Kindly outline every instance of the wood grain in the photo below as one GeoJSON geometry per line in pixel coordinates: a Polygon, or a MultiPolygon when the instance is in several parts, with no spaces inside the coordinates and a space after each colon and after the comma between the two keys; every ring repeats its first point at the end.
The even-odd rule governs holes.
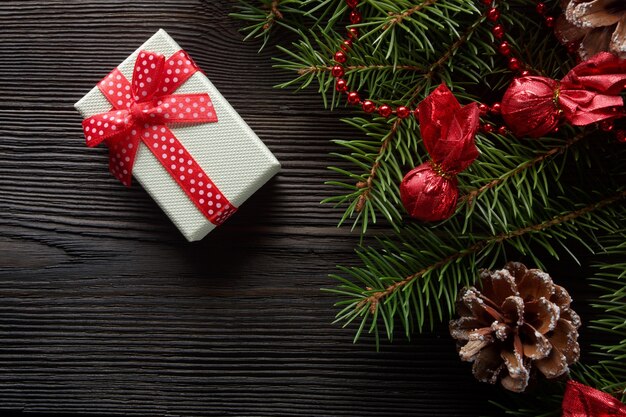
{"type": "Polygon", "coordinates": [[[229,19],[230,1],[123,1],[1,1],[0,5],[0,337],[0,412],[18,415],[75,415],[216,416],[475,416],[487,409],[486,399],[498,397],[500,391],[473,381],[468,364],[461,364],[444,326],[411,342],[399,340],[376,353],[371,339],[352,345],[353,330],[333,326],[334,298],[319,289],[333,284],[327,276],[336,264],[356,262],[352,250],[359,239],[345,228],[336,229],[339,211],[318,202],[335,191],[322,183],[329,177],[331,138],[348,138],[355,133],[339,122],[336,113],[326,112],[314,91],[296,95],[271,87],[289,76],[271,68],[270,49],[257,56],[258,43],[242,43],[238,22],[229,19]],[[106,149],[86,149],[81,136],[80,118],[71,105],[159,27],[166,29],[190,54],[284,165],[283,172],[246,203],[237,215],[201,243],[188,244],[138,185],[126,190],[107,173],[106,149]]]}

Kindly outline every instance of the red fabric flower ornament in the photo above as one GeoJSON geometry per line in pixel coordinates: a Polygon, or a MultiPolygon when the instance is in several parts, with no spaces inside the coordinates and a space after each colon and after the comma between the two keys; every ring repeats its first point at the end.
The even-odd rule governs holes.
{"type": "Polygon", "coordinates": [[[448,88],[443,83],[419,104],[419,115],[420,129],[424,144],[431,158],[429,162],[424,163],[411,171],[405,176],[400,186],[400,194],[404,207],[413,218],[424,221],[440,221],[448,218],[455,212],[458,196],[458,186],[456,175],[470,166],[479,154],[474,142],[475,135],[479,126],[479,109],[476,102],[462,107],[448,88]]]}
{"type": "Polygon", "coordinates": [[[565,121],[573,125],[582,126],[620,116],[616,110],[625,104],[619,93],[626,87],[626,62],[612,54],[603,52],[576,66],[561,81],[539,76],[528,76],[515,79],[508,88],[501,103],[502,115],[507,125],[516,136],[540,137],[552,131],[565,121]]]}

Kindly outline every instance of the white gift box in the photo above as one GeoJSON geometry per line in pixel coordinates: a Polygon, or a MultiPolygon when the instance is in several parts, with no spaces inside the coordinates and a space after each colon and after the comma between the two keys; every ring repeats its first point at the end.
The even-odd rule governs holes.
{"type": "MultiPolygon", "coordinates": [[[[218,122],[176,126],[169,126],[172,132],[190,153],[223,194],[235,207],[239,207],[255,192],[280,170],[279,162],[203,73],[197,71],[174,94],[207,93],[210,97],[218,117],[218,122]]],[[[143,142],[138,149],[132,175],[152,197],[189,241],[200,240],[216,227],[199,210],[143,142]]],[[[130,82],[138,53],[142,50],[162,53],[167,58],[182,49],[162,28],[117,67],[130,82]]],[[[84,118],[112,110],[113,106],[96,86],[74,105],[84,118]]],[[[104,163],[103,170],[108,168],[104,163]]]]}

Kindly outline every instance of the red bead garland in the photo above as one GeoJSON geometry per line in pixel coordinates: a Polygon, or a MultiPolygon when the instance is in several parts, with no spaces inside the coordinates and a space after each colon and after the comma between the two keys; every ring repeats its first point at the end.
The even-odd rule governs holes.
{"type": "MultiPolygon", "coordinates": [[[[406,119],[412,115],[417,119],[420,111],[416,108],[412,109],[405,106],[399,106],[395,109],[387,104],[377,105],[371,100],[362,100],[358,92],[350,91],[347,81],[343,78],[346,73],[344,65],[348,59],[348,54],[359,34],[358,28],[347,28],[347,37],[343,40],[339,50],[334,55],[335,64],[331,69],[331,74],[336,79],[335,84],[336,91],[346,94],[348,103],[352,105],[360,105],[364,112],[370,114],[376,113],[383,117],[387,118],[394,114],[401,119],[406,119]]],[[[507,35],[504,26],[500,23],[501,13],[497,6],[496,0],[479,0],[489,8],[484,15],[487,21],[493,24],[491,31],[497,43],[497,51],[507,59],[507,68],[521,76],[525,76],[531,74],[519,58],[513,55],[513,49],[507,40],[502,39],[507,35]]],[[[349,15],[350,24],[355,25],[362,22],[362,15],[357,9],[360,0],[344,0],[350,10],[349,15]]],[[[536,12],[543,16],[547,26],[552,27],[555,22],[554,17],[547,15],[548,9],[546,4],[540,1],[535,6],[536,12]]],[[[484,104],[480,104],[481,115],[485,116],[488,114],[499,115],[501,111],[500,103],[495,103],[490,107],[484,104]]],[[[492,124],[483,124],[482,131],[486,133],[498,132],[500,134],[507,134],[506,126],[496,126],[492,124]]]]}

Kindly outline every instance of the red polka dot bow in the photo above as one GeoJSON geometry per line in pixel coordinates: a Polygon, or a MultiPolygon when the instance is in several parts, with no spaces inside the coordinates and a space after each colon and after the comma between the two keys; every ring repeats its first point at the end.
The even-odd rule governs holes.
{"type": "Polygon", "coordinates": [[[105,141],[109,149],[109,166],[111,173],[125,185],[130,186],[138,146],[143,142],[185,192],[201,212],[214,224],[220,224],[236,210],[219,190],[169,128],[169,125],[181,123],[213,123],[218,121],[214,107],[208,94],[172,94],[199,69],[184,51],[177,52],[168,59],[159,53],[140,51],[133,70],[132,83],[116,68],[97,85],[99,89],[113,107],[111,111],[95,115],[86,119],[82,123],[87,145],[92,148],[105,141]]]}

